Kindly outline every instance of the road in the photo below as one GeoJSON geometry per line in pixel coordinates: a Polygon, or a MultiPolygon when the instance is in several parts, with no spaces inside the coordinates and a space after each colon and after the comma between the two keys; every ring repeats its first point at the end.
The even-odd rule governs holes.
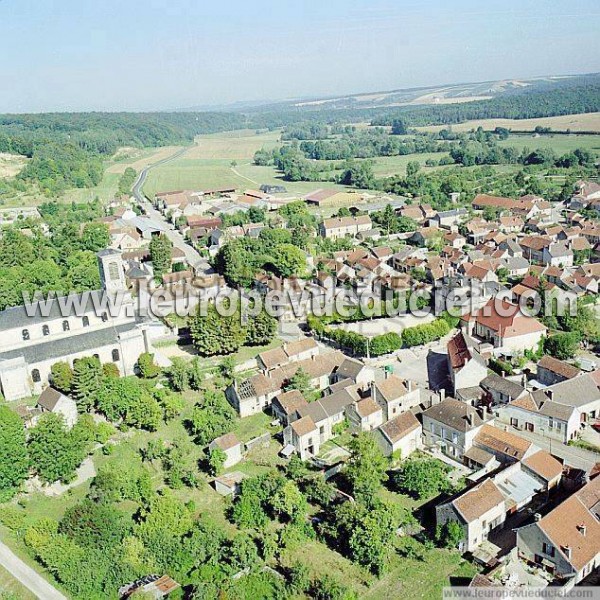
{"type": "Polygon", "coordinates": [[[163,223],[167,226],[166,234],[175,247],[183,251],[189,264],[195,267],[206,263],[206,259],[202,258],[198,252],[184,240],[183,236],[168,223],[162,214],[154,208],[143,192],[143,187],[149,171],[154,168],[165,164],[183,155],[189,148],[183,148],[172,155],[148,166],[141,171],[132,189],[132,193],[138,202],[144,209],[147,215],[156,220],[163,223]]]}
{"type": "Polygon", "coordinates": [[[539,447],[562,459],[569,465],[589,471],[597,462],[600,462],[600,455],[578,447],[566,445],[531,432],[510,428],[514,433],[534,443],[539,447]]]}
{"type": "Polygon", "coordinates": [[[4,544],[0,541],[0,564],[17,580],[39,598],[43,600],[67,600],[67,598],[18,557],[4,544]]]}

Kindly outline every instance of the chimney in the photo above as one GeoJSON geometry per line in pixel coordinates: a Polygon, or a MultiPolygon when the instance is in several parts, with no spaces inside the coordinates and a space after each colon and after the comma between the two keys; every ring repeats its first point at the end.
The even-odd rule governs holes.
{"type": "Polygon", "coordinates": [[[443,388],[442,387],[439,391],[440,402],[444,401],[445,397],[445,389],[443,388]]]}
{"type": "Polygon", "coordinates": [[[413,384],[412,380],[407,380],[407,388],[409,393],[412,392],[413,386],[413,384]]]}
{"type": "Polygon", "coordinates": [[[586,525],[582,523],[583,524],[578,525],[577,528],[580,533],[585,537],[587,529],[586,525]]]}
{"type": "Polygon", "coordinates": [[[535,522],[539,522],[540,521],[542,517],[540,513],[535,513],[534,516],[535,522]]]}
{"type": "Polygon", "coordinates": [[[524,373],[522,379],[522,385],[526,390],[527,388],[527,377],[524,373]]]}
{"type": "Polygon", "coordinates": [[[501,372],[502,379],[503,378],[505,378],[506,377],[506,373],[503,369],[501,372]]]}
{"type": "Polygon", "coordinates": [[[469,412],[468,412],[466,416],[467,423],[471,426],[473,425],[473,413],[469,412]]]}
{"type": "Polygon", "coordinates": [[[551,389],[547,389],[546,391],[546,395],[547,395],[549,400],[552,401],[554,396],[554,391],[551,389]]]}

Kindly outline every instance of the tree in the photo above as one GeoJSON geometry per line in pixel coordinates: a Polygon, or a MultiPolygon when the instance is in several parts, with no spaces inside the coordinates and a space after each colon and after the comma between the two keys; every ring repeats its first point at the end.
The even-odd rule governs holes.
{"type": "Polygon", "coordinates": [[[374,496],[381,486],[388,478],[386,471],[389,465],[386,459],[373,436],[365,432],[361,432],[350,441],[349,448],[351,456],[347,463],[346,476],[351,484],[354,496],[367,504],[371,502],[374,496]]]}
{"type": "Polygon", "coordinates": [[[580,344],[580,336],[578,332],[567,332],[563,333],[557,333],[547,338],[544,342],[544,348],[547,353],[556,358],[562,360],[566,360],[574,357],[576,354],[580,344]]]}
{"type": "Polygon", "coordinates": [[[436,536],[439,542],[445,547],[451,549],[456,549],[461,541],[465,538],[465,533],[461,524],[454,520],[450,520],[445,523],[438,531],[436,536]]]}
{"type": "Polygon", "coordinates": [[[74,372],[72,386],[73,396],[77,403],[79,412],[88,411],[94,404],[96,395],[101,386],[103,375],[102,366],[99,359],[95,357],[85,357],[74,362],[74,372]]]}
{"type": "Polygon", "coordinates": [[[199,445],[204,446],[220,436],[231,431],[235,414],[231,406],[227,401],[223,392],[218,392],[210,390],[205,392],[202,403],[194,407],[187,424],[192,435],[196,436],[196,441],[199,445]]]}
{"type": "Polygon", "coordinates": [[[169,238],[164,233],[157,236],[153,236],[150,245],[150,255],[154,273],[154,277],[157,282],[162,282],[163,275],[170,272],[172,263],[173,245],[169,238]]]}
{"type": "Polygon", "coordinates": [[[114,379],[120,377],[120,372],[118,366],[113,362],[109,362],[111,363],[106,363],[102,365],[102,374],[104,379],[108,379],[112,378],[114,379]]]}
{"type": "Polygon", "coordinates": [[[42,416],[35,427],[31,429],[28,444],[32,466],[43,482],[52,483],[59,480],[67,484],[74,479],[76,470],[85,457],[85,448],[80,438],[67,429],[62,416],[54,413],[47,413],[42,416]]]}
{"type": "Polygon", "coordinates": [[[251,346],[266,345],[272,341],[277,331],[277,319],[276,319],[270,315],[263,309],[258,315],[250,318],[247,327],[245,344],[251,346]]]}
{"type": "Polygon", "coordinates": [[[392,123],[392,127],[391,132],[394,135],[405,135],[408,133],[406,125],[402,119],[394,119],[392,123]]]}
{"type": "Polygon", "coordinates": [[[107,225],[103,223],[89,223],[84,226],[81,238],[81,243],[82,249],[87,251],[96,252],[106,248],[110,245],[110,233],[107,225]]]}
{"type": "Polygon", "coordinates": [[[448,468],[444,463],[436,459],[430,458],[414,458],[404,462],[399,472],[394,475],[394,483],[401,490],[414,495],[420,499],[424,499],[429,498],[443,491],[449,490],[451,486],[447,476],[448,468]]]}
{"type": "Polygon", "coordinates": [[[306,513],[308,505],[304,496],[294,481],[286,481],[277,491],[271,501],[272,507],[278,515],[283,516],[289,520],[294,520],[302,518],[306,513]]]}
{"type": "Polygon", "coordinates": [[[276,253],[273,259],[273,263],[280,276],[285,277],[289,277],[294,275],[299,276],[305,273],[307,267],[306,256],[304,252],[296,246],[291,244],[279,244],[276,248],[276,253]]]}
{"type": "Polygon", "coordinates": [[[26,443],[25,432],[21,418],[7,406],[0,406],[0,502],[6,502],[17,492],[22,482],[27,478],[29,469],[29,460],[26,443]]]}
{"type": "Polygon", "coordinates": [[[215,447],[210,451],[208,459],[208,464],[210,469],[211,475],[216,476],[220,475],[224,466],[227,457],[224,451],[220,447],[215,447]]]}
{"type": "Polygon", "coordinates": [[[285,391],[298,390],[304,395],[305,395],[311,391],[311,382],[310,377],[306,371],[300,366],[284,387],[285,391]]]}
{"type": "Polygon", "coordinates": [[[189,368],[185,360],[179,357],[173,357],[171,367],[168,368],[166,372],[168,377],[170,387],[177,392],[185,391],[188,387],[189,383],[189,368]]]}
{"type": "Polygon", "coordinates": [[[246,339],[246,328],[242,325],[240,312],[236,311],[230,316],[221,316],[214,304],[207,306],[206,315],[202,315],[200,309],[196,315],[189,319],[190,332],[196,349],[201,356],[211,356],[223,354],[230,354],[238,350],[244,343],[246,339]]]}
{"type": "Polygon", "coordinates": [[[160,373],[160,368],[154,361],[154,354],[145,352],[140,355],[138,359],[138,366],[140,374],[143,378],[148,379],[152,379],[157,377],[160,373]]]}
{"type": "Polygon", "coordinates": [[[52,384],[56,389],[65,394],[69,394],[71,390],[74,376],[73,371],[68,362],[57,362],[52,365],[50,378],[52,384]]]}

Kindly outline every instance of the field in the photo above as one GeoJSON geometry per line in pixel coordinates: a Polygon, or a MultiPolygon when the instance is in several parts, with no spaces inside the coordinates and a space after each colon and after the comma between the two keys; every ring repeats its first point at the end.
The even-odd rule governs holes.
{"type": "MultiPolygon", "coordinates": [[[[569,129],[574,132],[583,131],[591,131],[600,133],[600,113],[589,113],[585,114],[580,114],[518,120],[510,119],[492,119],[474,120],[459,124],[452,124],[452,130],[459,132],[467,132],[480,126],[487,130],[492,130],[498,127],[502,127],[519,131],[533,131],[537,126],[546,127],[550,127],[554,130],[563,131],[569,129]]],[[[449,126],[443,125],[437,125],[417,128],[422,131],[436,132],[449,126]]]]}
{"type": "Polygon", "coordinates": [[[557,155],[565,154],[578,148],[586,149],[596,153],[600,153],[600,135],[543,135],[536,137],[529,135],[510,135],[508,139],[499,141],[499,146],[510,146],[518,148],[540,149],[544,148],[553,149],[557,155]]]}
{"type": "Polygon", "coordinates": [[[280,131],[259,133],[248,130],[240,130],[226,133],[198,136],[195,145],[174,161],[151,170],[144,188],[149,196],[157,192],[178,189],[210,189],[219,187],[256,188],[263,184],[273,184],[284,185],[290,193],[302,195],[321,187],[344,187],[326,182],[285,182],[274,167],[262,167],[254,165],[252,161],[255,152],[262,148],[270,150],[280,145],[280,131]]]}

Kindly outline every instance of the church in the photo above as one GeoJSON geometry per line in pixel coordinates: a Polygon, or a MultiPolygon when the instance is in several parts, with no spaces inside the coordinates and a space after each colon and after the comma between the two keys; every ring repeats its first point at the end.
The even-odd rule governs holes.
{"type": "Polygon", "coordinates": [[[52,364],[60,361],[67,362],[72,366],[77,359],[94,355],[103,363],[114,362],[122,376],[132,375],[138,358],[142,353],[152,351],[151,334],[153,323],[148,319],[142,319],[139,315],[132,297],[127,290],[122,254],[116,250],[108,249],[97,253],[102,286],[101,290],[54,299],[50,302],[42,301],[36,305],[12,307],[0,312],[0,390],[7,402],[40,394],[49,385],[52,364]],[[101,309],[106,292],[113,294],[120,293],[124,298],[118,311],[101,309]],[[73,308],[69,312],[63,309],[68,302],[73,308]]]}

